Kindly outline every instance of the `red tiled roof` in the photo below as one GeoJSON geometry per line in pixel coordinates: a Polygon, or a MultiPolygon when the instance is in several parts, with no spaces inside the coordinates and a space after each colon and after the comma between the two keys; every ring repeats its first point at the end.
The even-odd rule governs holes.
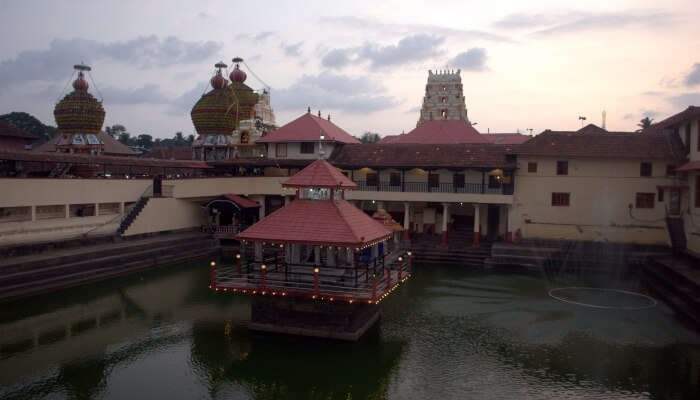
{"type": "MultiPolygon", "coordinates": [[[[141,153],[131,149],[104,132],[99,132],[97,135],[100,140],[104,143],[104,153],[110,155],[122,156],[137,155],[141,153]]],[[[60,140],[63,135],[59,134],[53,138],[34,149],[35,152],[56,152],[56,143],[60,140]]]]}
{"type": "Polygon", "coordinates": [[[522,144],[531,138],[531,136],[525,135],[518,133],[490,133],[488,134],[482,134],[483,137],[487,139],[490,143],[504,145],[522,144]]]}
{"type": "Polygon", "coordinates": [[[512,152],[516,146],[498,145],[488,143],[484,144],[403,144],[375,144],[345,145],[333,152],[328,161],[339,168],[361,168],[365,167],[398,168],[463,168],[472,167],[495,168],[514,168],[516,163],[508,161],[506,155],[512,152]]]}
{"type": "Polygon", "coordinates": [[[0,119],[0,136],[6,136],[22,138],[33,140],[39,139],[39,137],[33,134],[18,128],[12,124],[4,120],[0,119]]]}
{"type": "Polygon", "coordinates": [[[312,187],[335,188],[355,188],[357,185],[349,179],[339,170],[324,160],[317,160],[293,176],[282,184],[285,187],[312,187]]]}
{"type": "Polygon", "coordinates": [[[676,168],[676,171],[691,171],[700,170],[700,161],[693,161],[685,164],[678,168],[676,168]]]}
{"type": "Polygon", "coordinates": [[[224,194],[223,197],[237,204],[243,208],[256,208],[260,207],[260,204],[245,197],[233,194],[224,194]]]}
{"type": "Polygon", "coordinates": [[[657,123],[652,124],[649,128],[643,130],[643,133],[648,134],[652,134],[657,133],[667,128],[672,128],[681,123],[685,122],[690,119],[700,117],[700,107],[691,105],[685,110],[679,113],[673,115],[657,123]]]}
{"type": "Polygon", "coordinates": [[[310,113],[306,113],[300,117],[256,140],[256,143],[304,142],[319,141],[321,133],[325,136],[324,141],[347,143],[360,143],[358,140],[328,120],[315,116],[310,113]]]}
{"type": "Polygon", "coordinates": [[[359,247],[378,240],[390,237],[391,232],[369,216],[351,204],[344,200],[333,201],[329,200],[307,200],[299,199],[274,212],[236,236],[238,240],[261,241],[276,243],[300,243],[314,245],[330,245],[348,247],[359,247]]]}
{"type": "Polygon", "coordinates": [[[422,123],[410,132],[401,135],[391,136],[380,141],[380,144],[402,143],[421,144],[447,144],[470,143],[490,143],[470,124],[463,120],[430,120],[422,123]]]}

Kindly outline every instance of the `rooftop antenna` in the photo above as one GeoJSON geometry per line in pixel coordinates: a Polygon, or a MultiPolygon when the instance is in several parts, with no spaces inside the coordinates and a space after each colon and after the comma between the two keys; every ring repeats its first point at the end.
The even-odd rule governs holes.
{"type": "Polygon", "coordinates": [[[581,127],[583,127],[584,122],[587,118],[584,116],[579,116],[578,119],[581,120],[581,127]]]}
{"type": "Polygon", "coordinates": [[[604,109],[602,112],[602,129],[606,130],[606,112],[604,109]]]}
{"type": "Polygon", "coordinates": [[[532,128],[526,128],[526,130],[530,132],[530,136],[534,135],[533,134],[534,129],[532,128]]]}

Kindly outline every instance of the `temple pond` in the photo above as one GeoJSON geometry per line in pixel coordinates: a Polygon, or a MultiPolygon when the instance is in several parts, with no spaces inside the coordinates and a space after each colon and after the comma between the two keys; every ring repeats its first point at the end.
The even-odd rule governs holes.
{"type": "MultiPolygon", "coordinates": [[[[664,303],[637,310],[599,309],[567,303],[550,297],[550,289],[577,285],[582,282],[549,281],[542,277],[416,265],[414,277],[381,304],[382,320],[358,342],[350,343],[248,332],[249,300],[247,296],[211,292],[207,288],[209,276],[206,262],[171,266],[123,278],[39,296],[0,307],[0,399],[77,398],[159,398],[326,399],[439,399],[564,398],[589,399],[700,398],[700,335],[683,326],[664,303]]],[[[634,289],[634,283],[627,283],[625,289],[634,289]]]]}

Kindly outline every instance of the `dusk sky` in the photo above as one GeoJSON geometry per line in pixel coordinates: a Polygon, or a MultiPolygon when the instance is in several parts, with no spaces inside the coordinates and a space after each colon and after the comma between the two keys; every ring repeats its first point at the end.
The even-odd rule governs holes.
{"type": "MultiPolygon", "coordinates": [[[[355,136],[369,130],[386,136],[415,128],[429,69],[461,69],[469,116],[480,132],[505,132],[579,129],[579,115],[600,126],[602,110],[606,110],[608,130],[633,130],[644,115],[659,120],[692,105],[700,105],[700,1],[590,1],[571,3],[572,9],[560,1],[473,2],[469,1],[354,1],[343,4],[325,1],[219,1],[195,2],[153,1],[22,1],[3,1],[0,26],[0,114],[15,111],[29,112],[47,124],[54,125],[53,104],[63,95],[74,64],[84,61],[90,65],[107,113],[105,125],[124,124],[133,135],[145,133],[168,138],[175,132],[195,133],[188,112],[208,86],[215,62],[239,56],[271,87],[272,104],[280,126],[303,114],[308,106],[331,116],[334,122],[355,136]]],[[[257,90],[264,86],[249,73],[247,84],[257,90]]],[[[91,81],[91,92],[100,97],[91,81]]]]}

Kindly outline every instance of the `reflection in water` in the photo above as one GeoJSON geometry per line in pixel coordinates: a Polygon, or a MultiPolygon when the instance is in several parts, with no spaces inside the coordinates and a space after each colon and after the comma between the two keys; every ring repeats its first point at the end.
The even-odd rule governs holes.
{"type": "Polygon", "coordinates": [[[14,399],[56,397],[75,398],[318,398],[329,399],[394,398],[398,399],[427,398],[700,398],[700,336],[678,324],[672,311],[662,304],[647,310],[597,310],[559,302],[548,296],[549,289],[577,282],[552,282],[527,276],[494,274],[436,267],[417,268],[415,278],[382,303],[382,322],[359,342],[349,343],[248,332],[249,298],[209,292],[206,263],[170,267],[138,275],[43,296],[0,308],[0,397],[14,399]]]}

